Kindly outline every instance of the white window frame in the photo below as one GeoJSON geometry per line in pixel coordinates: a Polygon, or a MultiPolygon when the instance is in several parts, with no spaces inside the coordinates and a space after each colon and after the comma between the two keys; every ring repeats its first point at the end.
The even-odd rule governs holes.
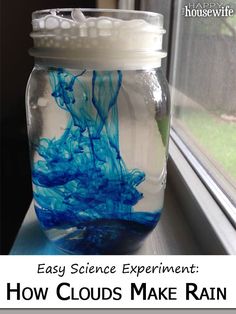
{"type": "Polygon", "coordinates": [[[202,180],[202,172],[200,175],[200,170],[205,171],[194,156],[174,130],[172,127],[170,135],[169,155],[170,155],[168,170],[168,181],[174,188],[177,196],[181,204],[181,208],[188,220],[190,226],[193,231],[198,242],[205,254],[236,254],[236,231],[235,227],[211,193],[202,180]]]}

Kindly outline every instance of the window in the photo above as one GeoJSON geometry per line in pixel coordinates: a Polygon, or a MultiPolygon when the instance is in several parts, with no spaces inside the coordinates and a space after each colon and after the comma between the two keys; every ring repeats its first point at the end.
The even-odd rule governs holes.
{"type": "Polygon", "coordinates": [[[158,12],[164,14],[166,20],[165,27],[167,28],[168,42],[164,44],[164,49],[168,49],[169,56],[166,69],[170,84],[173,113],[172,126],[172,137],[208,189],[235,226],[236,219],[236,95],[236,17],[234,13],[227,17],[212,17],[186,16],[192,8],[194,16],[198,9],[220,9],[227,7],[235,12],[236,6],[235,1],[225,0],[220,1],[202,0],[195,1],[189,0],[155,1],[147,0],[141,2],[141,8],[158,12]],[[186,6],[188,10],[186,14],[186,6]]]}
{"type": "MultiPolygon", "coordinates": [[[[175,42],[172,48],[172,58],[170,83],[172,87],[172,102],[174,106],[173,119],[173,127],[206,171],[206,175],[214,179],[215,186],[208,186],[212,191],[217,199],[232,218],[235,214],[236,194],[235,188],[236,180],[236,65],[235,53],[236,49],[236,16],[228,17],[187,17],[183,16],[185,5],[189,6],[190,1],[179,1],[175,14],[175,42]],[[223,199],[222,190],[227,198],[227,204],[223,199]]],[[[207,1],[197,1],[203,5],[207,1]]],[[[226,6],[228,1],[221,1],[226,6]]],[[[228,5],[233,9],[233,3],[228,5]]]]}

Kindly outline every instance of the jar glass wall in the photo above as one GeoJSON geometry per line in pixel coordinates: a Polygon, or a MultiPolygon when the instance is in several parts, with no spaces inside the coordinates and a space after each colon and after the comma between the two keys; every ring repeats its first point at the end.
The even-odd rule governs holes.
{"type": "Polygon", "coordinates": [[[143,240],[158,222],[163,206],[166,177],[166,167],[169,131],[170,109],[168,87],[160,67],[145,69],[129,69],[128,65],[120,69],[94,69],[76,66],[74,61],[73,66],[65,67],[65,62],[59,60],[57,66],[49,61],[36,63],[29,80],[26,93],[27,116],[32,168],[32,179],[36,213],[39,221],[50,240],[63,250],[67,252],[79,254],[120,254],[130,252],[138,248],[143,240]]]}

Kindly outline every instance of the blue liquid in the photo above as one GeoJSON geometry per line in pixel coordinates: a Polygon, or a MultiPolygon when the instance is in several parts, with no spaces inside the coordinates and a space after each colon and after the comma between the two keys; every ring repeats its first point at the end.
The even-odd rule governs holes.
{"type": "Polygon", "coordinates": [[[33,164],[32,175],[34,186],[35,209],[42,226],[47,232],[52,229],[61,230],[61,237],[51,238],[60,247],[69,252],[81,254],[99,254],[122,253],[134,250],[143,239],[154,227],[159,219],[160,213],[136,212],[132,209],[144,196],[136,189],[145,179],[145,173],[138,169],[128,170],[120,153],[119,144],[118,109],[117,100],[122,83],[122,71],[93,71],[91,82],[84,80],[85,71],[75,75],[63,69],[53,69],[49,71],[52,94],[58,106],[70,114],[70,118],[66,129],[60,138],[42,138],[35,147],[41,159],[33,164]]]}

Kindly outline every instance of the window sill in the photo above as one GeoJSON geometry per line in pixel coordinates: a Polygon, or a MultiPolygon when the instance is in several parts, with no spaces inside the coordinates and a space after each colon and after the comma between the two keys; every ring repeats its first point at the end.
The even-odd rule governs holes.
{"type": "Polygon", "coordinates": [[[181,205],[181,208],[189,224],[189,226],[193,232],[196,240],[204,254],[236,254],[236,229],[202,182],[201,180],[179,148],[176,143],[178,138],[174,130],[171,130],[171,136],[169,152],[170,152],[169,171],[169,182],[172,186],[181,205]]]}

